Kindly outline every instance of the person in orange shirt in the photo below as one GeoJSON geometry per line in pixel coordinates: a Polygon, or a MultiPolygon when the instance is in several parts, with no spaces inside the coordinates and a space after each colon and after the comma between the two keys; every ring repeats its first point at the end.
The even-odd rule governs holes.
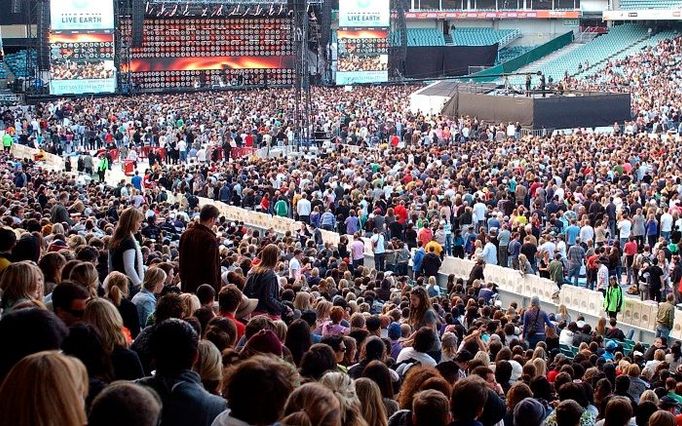
{"type": "Polygon", "coordinates": [[[419,230],[417,238],[418,238],[418,240],[422,242],[425,247],[433,238],[433,231],[429,228],[427,223],[425,223],[423,227],[419,230]]]}

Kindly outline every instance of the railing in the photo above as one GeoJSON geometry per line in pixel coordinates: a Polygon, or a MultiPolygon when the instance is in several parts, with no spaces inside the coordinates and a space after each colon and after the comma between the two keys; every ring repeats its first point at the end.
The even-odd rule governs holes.
{"type": "MultiPolygon", "coordinates": [[[[601,292],[571,285],[563,285],[560,290],[554,281],[531,274],[521,275],[518,271],[501,266],[488,264],[484,270],[485,282],[493,282],[506,292],[528,296],[537,295],[542,302],[566,305],[568,309],[599,318],[604,316],[603,302],[604,298],[601,292]]],[[[263,229],[271,229],[280,234],[297,231],[301,227],[301,223],[289,218],[273,216],[269,214],[252,211],[229,205],[210,199],[200,198],[200,205],[207,204],[216,205],[223,215],[231,220],[241,221],[248,226],[263,229]]],[[[622,309],[618,316],[619,322],[644,331],[655,329],[658,304],[651,301],[642,301],[631,298],[624,298],[622,309]]],[[[439,271],[443,275],[453,274],[458,278],[468,278],[475,261],[446,256],[439,271]]],[[[682,310],[676,310],[674,325],[670,336],[682,340],[682,310]]],[[[341,237],[337,232],[321,230],[323,242],[338,245],[341,237]]],[[[373,256],[372,247],[369,239],[363,238],[366,258],[373,256]]],[[[353,236],[347,235],[348,243],[354,241],[353,236]]]]}
{"type": "Polygon", "coordinates": [[[521,37],[521,33],[520,30],[516,29],[511,33],[506,36],[502,39],[501,39],[499,43],[498,48],[501,49],[507,46],[517,39],[521,37]]]}

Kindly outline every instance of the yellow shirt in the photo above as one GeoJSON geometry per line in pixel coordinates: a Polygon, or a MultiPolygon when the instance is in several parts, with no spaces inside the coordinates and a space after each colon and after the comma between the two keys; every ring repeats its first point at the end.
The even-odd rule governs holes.
{"type": "Polygon", "coordinates": [[[424,248],[426,253],[430,253],[430,248],[433,247],[436,255],[440,256],[443,249],[441,245],[437,242],[433,240],[426,244],[424,248]]]}

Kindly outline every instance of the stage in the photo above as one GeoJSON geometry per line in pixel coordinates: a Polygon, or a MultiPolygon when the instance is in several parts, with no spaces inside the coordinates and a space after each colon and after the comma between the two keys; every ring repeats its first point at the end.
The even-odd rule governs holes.
{"type": "Polygon", "coordinates": [[[631,94],[567,91],[562,94],[556,91],[549,90],[544,93],[536,91],[527,96],[523,93],[514,92],[502,87],[491,84],[464,84],[453,81],[441,81],[418,91],[411,95],[411,108],[413,112],[419,111],[431,114],[440,112],[450,117],[471,116],[487,122],[496,123],[519,122],[522,127],[529,129],[561,129],[605,127],[631,119],[631,94]]]}

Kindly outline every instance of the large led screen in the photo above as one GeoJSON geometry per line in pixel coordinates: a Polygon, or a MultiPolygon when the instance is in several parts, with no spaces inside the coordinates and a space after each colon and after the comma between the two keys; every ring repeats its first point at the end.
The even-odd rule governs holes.
{"type": "Polygon", "coordinates": [[[360,83],[369,83],[384,82],[388,80],[388,39],[389,33],[388,29],[346,29],[337,31],[337,62],[336,85],[346,85],[360,83]]]}
{"type": "Polygon", "coordinates": [[[113,93],[116,89],[116,70],[114,61],[115,49],[113,6],[112,0],[50,0],[51,28],[49,38],[50,60],[50,93],[54,95],[97,93],[113,93]]]}

